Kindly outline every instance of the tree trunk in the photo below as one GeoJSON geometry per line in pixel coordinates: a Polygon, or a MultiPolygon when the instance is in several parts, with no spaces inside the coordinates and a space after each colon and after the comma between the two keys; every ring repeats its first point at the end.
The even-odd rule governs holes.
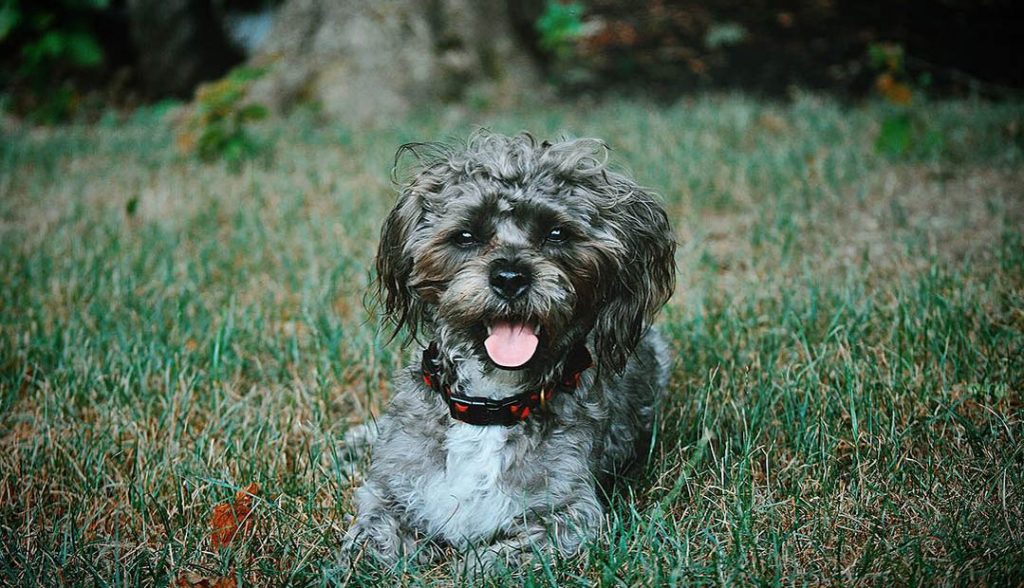
{"type": "Polygon", "coordinates": [[[473,97],[494,102],[506,102],[534,91],[538,78],[534,62],[517,40],[505,1],[499,0],[288,0],[280,9],[268,42],[253,62],[268,66],[268,73],[252,87],[251,99],[283,112],[302,99],[316,101],[328,117],[358,123],[381,122],[409,111],[414,105],[473,97]]]}

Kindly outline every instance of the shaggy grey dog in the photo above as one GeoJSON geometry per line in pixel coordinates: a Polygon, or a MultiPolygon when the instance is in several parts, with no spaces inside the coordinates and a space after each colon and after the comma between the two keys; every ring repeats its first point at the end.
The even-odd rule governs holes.
{"type": "Polygon", "coordinates": [[[649,442],[657,401],[667,380],[668,356],[664,344],[649,323],[674,290],[674,241],[665,213],[655,199],[628,177],[607,168],[607,149],[599,140],[583,139],[538,144],[527,134],[510,137],[480,131],[459,149],[432,144],[406,145],[398,152],[416,155],[414,173],[383,226],[377,260],[380,293],[386,314],[398,330],[405,326],[412,340],[429,339],[421,361],[398,374],[389,408],[378,422],[366,481],[355,493],[357,516],[344,541],[343,561],[362,548],[386,564],[403,557],[429,562],[451,545],[464,555],[459,561],[471,569],[489,569],[497,563],[515,567],[541,550],[570,555],[599,530],[603,519],[600,485],[625,469],[649,442]]]}

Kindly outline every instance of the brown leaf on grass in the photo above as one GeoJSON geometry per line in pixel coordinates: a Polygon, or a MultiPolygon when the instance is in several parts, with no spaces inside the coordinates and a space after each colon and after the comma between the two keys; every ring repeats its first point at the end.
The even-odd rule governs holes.
{"type": "Polygon", "coordinates": [[[913,100],[912,90],[906,84],[896,83],[886,95],[886,97],[891,103],[902,105],[909,105],[913,100]]]}
{"type": "Polygon", "coordinates": [[[201,575],[190,573],[183,573],[176,578],[175,585],[176,588],[236,588],[237,584],[234,576],[225,576],[213,578],[200,576],[201,575]]]}
{"type": "Polygon", "coordinates": [[[913,99],[913,93],[909,86],[904,83],[897,81],[891,73],[882,73],[876,79],[875,86],[879,93],[891,103],[902,105],[907,105],[911,103],[913,99]]]}
{"type": "Polygon", "coordinates": [[[883,95],[890,90],[895,83],[894,77],[889,73],[883,73],[876,76],[875,85],[876,89],[883,95]]]}
{"type": "Polygon", "coordinates": [[[192,153],[197,143],[196,133],[192,131],[181,131],[175,138],[175,144],[180,153],[184,155],[188,155],[192,153]]]}
{"type": "Polygon", "coordinates": [[[229,545],[236,537],[246,535],[252,531],[254,519],[251,515],[253,497],[258,494],[259,488],[255,482],[237,492],[233,502],[227,502],[215,506],[211,520],[211,542],[214,550],[229,545]]]}

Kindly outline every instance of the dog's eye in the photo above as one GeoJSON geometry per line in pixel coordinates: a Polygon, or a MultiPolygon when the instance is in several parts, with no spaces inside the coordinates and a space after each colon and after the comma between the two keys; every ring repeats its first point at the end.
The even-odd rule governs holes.
{"type": "Polygon", "coordinates": [[[564,243],[567,239],[567,234],[565,230],[560,227],[557,227],[550,230],[546,237],[546,242],[558,244],[559,243],[564,243]]]}
{"type": "Polygon", "coordinates": [[[460,247],[471,247],[479,244],[479,241],[472,232],[463,230],[465,231],[460,231],[453,234],[451,239],[454,244],[460,247]]]}

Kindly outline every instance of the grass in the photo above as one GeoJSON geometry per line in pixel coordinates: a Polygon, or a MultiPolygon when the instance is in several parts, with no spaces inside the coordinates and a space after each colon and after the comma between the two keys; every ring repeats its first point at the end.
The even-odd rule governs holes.
{"type": "Polygon", "coordinates": [[[379,225],[395,196],[388,179],[394,150],[402,142],[464,135],[479,123],[499,131],[600,136],[614,146],[614,158],[663,195],[680,238],[678,289],[660,321],[677,357],[656,444],[644,469],[611,496],[607,530],[581,557],[493,581],[498,584],[560,585],[801,584],[1020,584],[1024,578],[1024,179],[1020,104],[949,102],[917,105],[920,116],[945,139],[938,148],[893,162],[872,151],[884,105],[848,106],[806,94],[785,105],[721,95],[661,106],[617,102],[555,106],[502,114],[459,111],[409,118],[396,130],[356,131],[300,113],[263,129],[278,145],[269,166],[251,165],[238,174],[178,157],[168,119],[145,109],[127,121],[54,129],[6,129],[0,153],[0,585],[167,585],[186,575],[233,577],[246,585],[423,584],[452,582],[447,569],[329,569],[351,507],[339,441],[348,427],[380,411],[403,353],[378,335],[375,316],[364,304],[379,225]],[[253,481],[260,489],[252,512],[254,533],[218,551],[210,543],[212,509],[253,481]]]}

